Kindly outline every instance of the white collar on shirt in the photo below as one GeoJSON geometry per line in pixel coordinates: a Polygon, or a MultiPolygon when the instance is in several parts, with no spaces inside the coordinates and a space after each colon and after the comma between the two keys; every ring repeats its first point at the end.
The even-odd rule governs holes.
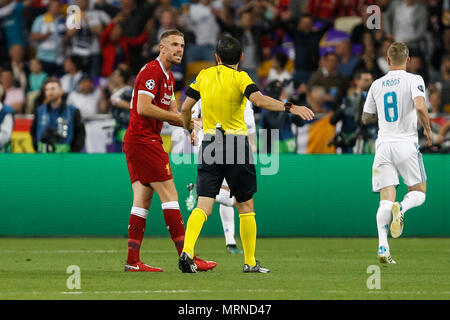
{"type": "Polygon", "coordinates": [[[163,71],[168,81],[169,79],[169,75],[164,66],[158,56],[157,60],[159,63],[161,67],[161,68],[163,71]]]}

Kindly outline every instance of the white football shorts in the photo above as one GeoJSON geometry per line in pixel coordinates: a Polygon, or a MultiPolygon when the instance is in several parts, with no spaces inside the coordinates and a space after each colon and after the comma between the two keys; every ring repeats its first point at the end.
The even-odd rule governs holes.
{"type": "Polygon", "coordinates": [[[422,154],[420,152],[418,143],[406,141],[407,142],[386,142],[377,144],[376,148],[375,157],[372,170],[372,180],[373,192],[378,192],[382,189],[389,186],[399,186],[399,174],[402,178],[404,183],[409,187],[413,186],[419,183],[423,182],[427,179],[423,162],[422,154]]]}

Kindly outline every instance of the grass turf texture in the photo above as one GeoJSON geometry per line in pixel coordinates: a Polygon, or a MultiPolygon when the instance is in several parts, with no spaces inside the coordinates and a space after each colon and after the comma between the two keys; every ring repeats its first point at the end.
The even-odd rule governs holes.
{"type": "Polygon", "coordinates": [[[383,266],[378,263],[376,254],[377,238],[259,238],[257,244],[257,259],[261,260],[263,266],[270,268],[272,272],[268,274],[246,274],[242,273],[243,255],[227,255],[223,238],[200,237],[196,250],[203,258],[218,261],[216,270],[195,274],[182,274],[177,267],[177,254],[170,238],[151,238],[144,238],[141,257],[144,262],[164,269],[163,273],[123,273],[127,242],[126,238],[0,238],[0,299],[162,299],[166,300],[235,299],[397,299],[450,299],[450,238],[407,238],[391,240],[391,252],[398,265],[383,266]],[[65,272],[69,265],[78,265],[81,270],[81,290],[69,290],[66,286],[67,279],[70,275],[65,272]],[[371,265],[381,266],[381,289],[368,290],[366,283],[369,276],[366,269],[371,265]]]}

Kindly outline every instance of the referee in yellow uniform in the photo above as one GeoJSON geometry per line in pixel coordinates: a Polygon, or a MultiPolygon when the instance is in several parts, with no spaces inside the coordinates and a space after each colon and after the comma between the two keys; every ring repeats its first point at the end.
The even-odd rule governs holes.
{"type": "Polygon", "coordinates": [[[187,98],[182,105],[182,116],[185,128],[192,133],[191,122],[191,110],[197,100],[202,99],[203,130],[205,134],[199,154],[197,185],[198,203],[188,219],[183,251],[179,260],[179,269],[184,273],[197,273],[197,268],[193,261],[194,255],[194,247],[204,223],[211,214],[215,200],[225,177],[229,186],[231,195],[235,197],[240,220],[240,235],[244,252],[244,272],[250,272],[269,273],[268,269],[261,266],[255,259],[256,235],[256,225],[253,195],[256,191],[256,174],[251,152],[248,143],[244,114],[246,99],[250,100],[252,104],[272,111],[288,112],[299,116],[305,120],[312,120],[314,115],[311,110],[303,106],[297,106],[279,101],[262,94],[246,72],[237,70],[239,62],[244,58],[239,41],[232,37],[226,36],[219,40],[216,49],[217,66],[212,67],[202,70],[186,91],[187,98]]]}

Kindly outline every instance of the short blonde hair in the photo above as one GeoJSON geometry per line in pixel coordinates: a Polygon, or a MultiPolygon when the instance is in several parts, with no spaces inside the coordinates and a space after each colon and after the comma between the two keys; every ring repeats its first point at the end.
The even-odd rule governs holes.
{"type": "Polygon", "coordinates": [[[184,34],[180,31],[176,29],[170,29],[166,31],[160,36],[160,41],[161,41],[166,38],[173,35],[180,36],[184,38],[184,34]]]}
{"type": "Polygon", "coordinates": [[[393,42],[389,47],[387,51],[387,55],[390,59],[392,65],[397,66],[405,65],[409,56],[409,50],[406,44],[402,42],[393,42]]]}

